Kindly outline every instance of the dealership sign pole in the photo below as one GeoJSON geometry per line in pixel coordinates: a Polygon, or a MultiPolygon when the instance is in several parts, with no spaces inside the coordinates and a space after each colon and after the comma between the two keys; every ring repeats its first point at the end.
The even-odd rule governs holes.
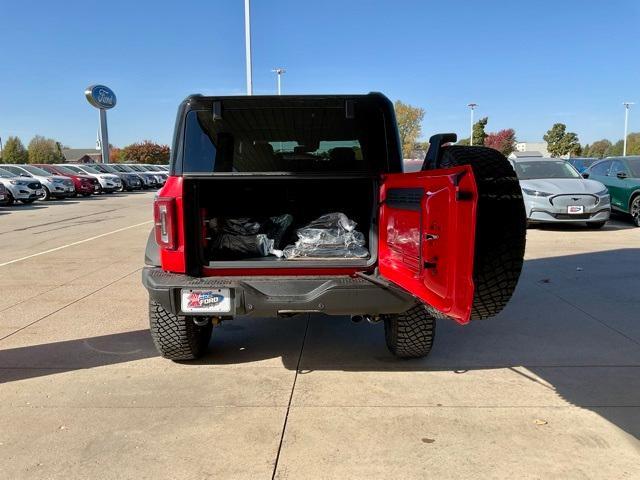
{"type": "Polygon", "coordinates": [[[89,103],[96,108],[99,109],[100,137],[102,160],[103,163],[109,163],[109,147],[106,110],[113,108],[116,104],[116,97],[114,92],[109,88],[103,85],[90,85],[85,91],[85,95],[89,103]]]}

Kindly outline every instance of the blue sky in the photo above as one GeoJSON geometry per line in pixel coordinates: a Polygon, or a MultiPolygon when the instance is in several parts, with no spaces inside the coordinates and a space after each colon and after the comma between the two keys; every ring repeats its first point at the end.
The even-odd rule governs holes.
{"type": "MultiPolygon", "coordinates": [[[[488,131],[513,127],[519,140],[538,141],[553,122],[564,122],[585,143],[601,138],[620,139],[623,132],[623,100],[640,101],[640,1],[477,1],[252,0],[254,94],[274,93],[276,80],[270,70],[277,65],[288,69],[283,79],[283,93],[354,93],[378,91],[426,109],[422,137],[447,130],[468,137],[468,102],[478,102],[477,116],[489,116],[488,131]]],[[[105,83],[117,93],[119,105],[109,112],[110,142],[118,146],[144,139],[170,143],[176,107],[188,93],[239,94],[245,93],[243,0],[170,1],[3,1],[0,10],[0,136],[19,135],[25,143],[36,133],[51,137],[75,148],[95,146],[98,112],[85,101],[82,90],[91,83],[105,83]]],[[[630,130],[640,130],[640,103],[630,114],[630,130]]]]}

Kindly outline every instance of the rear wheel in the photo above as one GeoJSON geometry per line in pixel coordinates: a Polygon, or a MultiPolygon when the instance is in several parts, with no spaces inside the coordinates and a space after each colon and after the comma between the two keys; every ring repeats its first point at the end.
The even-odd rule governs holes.
{"type": "Polygon", "coordinates": [[[212,333],[212,325],[209,321],[206,326],[197,326],[191,317],[176,315],[166,310],[157,302],[149,300],[149,314],[151,335],[156,348],[163,357],[174,360],[192,360],[201,357],[206,351],[212,333]]]}
{"type": "Polygon", "coordinates": [[[640,227],[640,194],[633,197],[630,203],[630,212],[633,222],[635,226],[640,227]]]}
{"type": "Polygon", "coordinates": [[[435,317],[429,314],[424,305],[419,304],[404,313],[393,315],[387,315],[384,320],[385,336],[387,346],[391,353],[400,358],[420,358],[428,355],[433,345],[435,330],[435,317]]]}
{"type": "Polygon", "coordinates": [[[442,149],[440,168],[445,168],[463,165],[470,165],[473,171],[478,191],[473,280],[475,288],[471,317],[473,320],[489,318],[500,312],[508,302],[517,284],[522,269],[525,246],[527,221],[521,190],[515,171],[506,157],[496,150],[485,147],[450,146],[442,149]]]}

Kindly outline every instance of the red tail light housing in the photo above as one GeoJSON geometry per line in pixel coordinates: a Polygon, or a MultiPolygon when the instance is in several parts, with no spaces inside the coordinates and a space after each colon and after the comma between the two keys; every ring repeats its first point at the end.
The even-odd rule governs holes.
{"type": "Polygon", "coordinates": [[[155,236],[157,244],[162,248],[170,250],[175,250],[177,246],[176,233],[176,212],[175,199],[171,197],[159,197],[154,202],[154,214],[155,236]]]}

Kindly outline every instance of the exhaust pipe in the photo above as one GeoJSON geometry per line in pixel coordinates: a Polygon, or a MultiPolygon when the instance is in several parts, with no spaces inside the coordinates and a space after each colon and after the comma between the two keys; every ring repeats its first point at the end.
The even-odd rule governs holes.
{"type": "Polygon", "coordinates": [[[382,317],[378,316],[365,315],[364,317],[367,321],[368,323],[372,324],[376,324],[380,322],[382,317]]]}
{"type": "Polygon", "coordinates": [[[193,316],[193,321],[196,325],[200,327],[204,327],[208,325],[211,321],[212,319],[209,317],[201,317],[193,316]]]}

